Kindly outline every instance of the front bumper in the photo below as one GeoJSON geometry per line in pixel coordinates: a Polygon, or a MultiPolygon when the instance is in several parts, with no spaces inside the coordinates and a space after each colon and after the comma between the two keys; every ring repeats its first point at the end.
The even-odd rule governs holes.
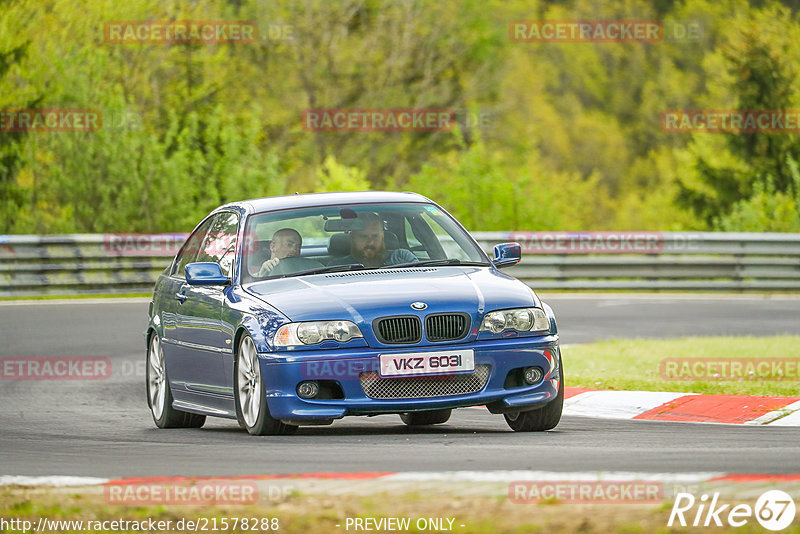
{"type": "Polygon", "coordinates": [[[547,336],[480,341],[461,344],[379,350],[370,348],[343,350],[328,350],[259,354],[269,410],[272,417],[286,421],[311,424],[340,418],[350,415],[371,415],[486,405],[494,413],[532,409],[545,405],[557,396],[561,375],[558,335],[547,336]],[[476,368],[485,364],[489,371],[485,385],[473,392],[446,396],[407,398],[371,398],[366,394],[360,378],[362,373],[376,370],[379,354],[458,350],[474,350],[476,368]],[[296,388],[301,381],[318,379],[337,383],[344,398],[304,400],[297,395],[296,388]],[[518,384],[508,378],[510,373],[529,366],[539,366],[546,374],[538,384],[530,386],[518,384]]]}

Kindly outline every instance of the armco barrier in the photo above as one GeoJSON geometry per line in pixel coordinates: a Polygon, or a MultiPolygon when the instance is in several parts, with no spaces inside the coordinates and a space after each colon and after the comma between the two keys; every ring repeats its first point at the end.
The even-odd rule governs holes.
{"type": "Polygon", "coordinates": [[[705,291],[723,290],[800,291],[800,234],[776,233],[644,232],[481,232],[472,234],[488,252],[495,243],[510,241],[521,242],[524,256],[522,262],[506,271],[538,289],[698,290],[705,291]]]}
{"type": "MultiPolygon", "coordinates": [[[[517,240],[523,247],[523,261],[505,270],[537,289],[569,289],[781,291],[800,291],[800,234],[763,233],[609,232],[474,232],[473,236],[490,255],[494,244],[517,240]]],[[[139,236],[80,234],[52,236],[0,236],[0,296],[150,292],[157,276],[167,266],[186,234],[167,234],[139,236]]]]}
{"type": "Polygon", "coordinates": [[[77,234],[47,236],[25,235],[0,236],[0,296],[63,295],[122,293],[150,293],[157,276],[168,264],[185,238],[186,234],[133,235],[117,234],[77,234]]]}

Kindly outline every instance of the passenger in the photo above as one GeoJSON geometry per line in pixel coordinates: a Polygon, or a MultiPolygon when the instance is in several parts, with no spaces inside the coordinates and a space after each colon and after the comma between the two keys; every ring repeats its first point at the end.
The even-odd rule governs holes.
{"type": "MultiPolygon", "coordinates": [[[[322,263],[308,258],[304,258],[300,256],[302,244],[302,238],[297,230],[290,228],[283,228],[274,233],[270,246],[271,257],[262,264],[257,274],[258,277],[264,277],[268,275],[284,274],[322,267],[322,263]],[[280,264],[281,259],[285,260],[288,258],[294,258],[291,262],[292,266],[291,270],[284,268],[286,266],[280,264]]],[[[284,260],[284,264],[288,263],[284,260]]]]}
{"type": "Polygon", "coordinates": [[[417,262],[418,260],[412,252],[406,249],[386,250],[383,223],[379,216],[374,213],[364,213],[357,217],[365,222],[365,229],[350,232],[350,238],[351,254],[343,258],[337,258],[334,264],[348,264],[353,263],[362,264],[366,267],[376,267],[409,263],[417,262]]]}

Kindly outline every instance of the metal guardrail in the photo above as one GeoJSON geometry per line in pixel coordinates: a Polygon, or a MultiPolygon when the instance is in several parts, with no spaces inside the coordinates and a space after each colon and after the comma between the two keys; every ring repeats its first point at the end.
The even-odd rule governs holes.
{"type": "Polygon", "coordinates": [[[185,238],[186,234],[135,235],[131,234],[75,234],[47,236],[27,235],[0,236],[0,296],[120,294],[151,292],[158,275],[169,264],[185,238]]]}
{"type": "Polygon", "coordinates": [[[481,232],[472,234],[486,250],[497,242],[516,241],[522,244],[524,257],[522,262],[506,271],[538,289],[584,289],[742,291],[748,290],[771,291],[800,291],[800,234],[776,233],[650,232],[481,232]]]}
{"type": "MultiPolygon", "coordinates": [[[[780,291],[800,291],[800,234],[760,233],[613,232],[474,232],[473,236],[489,254],[495,244],[510,241],[522,243],[523,259],[519,265],[508,268],[507,272],[537,289],[570,289],[780,291]]],[[[130,234],[79,234],[51,236],[0,236],[0,296],[19,296],[55,294],[134,293],[149,293],[158,275],[167,265],[185,238],[185,234],[136,235],[130,234]]]]}

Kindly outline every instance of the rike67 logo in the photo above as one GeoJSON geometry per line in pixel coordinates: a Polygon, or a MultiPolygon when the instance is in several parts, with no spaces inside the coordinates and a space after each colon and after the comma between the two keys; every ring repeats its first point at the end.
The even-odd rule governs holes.
{"type": "Polygon", "coordinates": [[[740,527],[745,525],[754,517],[763,528],[772,531],[782,530],[789,526],[795,518],[796,506],[791,496],[782,490],[769,490],[762,494],[757,500],[754,506],[747,504],[739,504],[735,505],[719,503],[719,493],[715,492],[710,499],[708,494],[703,494],[698,500],[690,493],[678,493],[670,514],[667,526],[672,527],[676,520],[680,526],[686,527],[689,521],[694,527],[725,526],[740,527]]]}

